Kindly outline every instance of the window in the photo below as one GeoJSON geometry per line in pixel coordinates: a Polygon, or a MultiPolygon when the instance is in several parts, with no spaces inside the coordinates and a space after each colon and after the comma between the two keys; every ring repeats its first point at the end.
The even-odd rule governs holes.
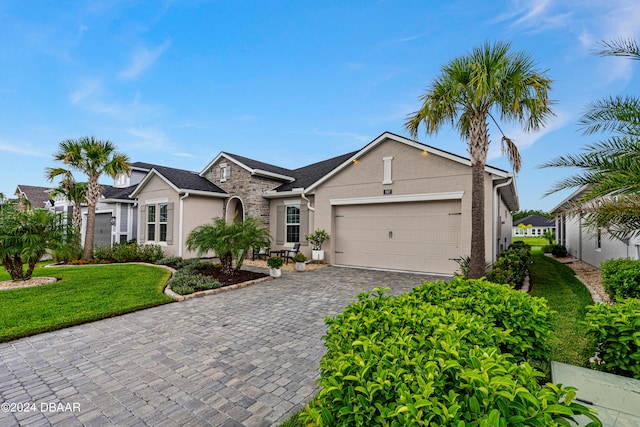
{"type": "Polygon", "coordinates": [[[602,236],[601,229],[597,229],[596,242],[596,248],[597,250],[601,250],[602,236]]]}
{"type": "Polygon", "coordinates": [[[298,243],[300,238],[300,206],[286,206],[286,243],[298,243]]]}
{"type": "Polygon", "coordinates": [[[226,163],[222,163],[220,166],[220,181],[222,182],[226,181],[229,177],[229,171],[228,166],[226,163]]]}
{"type": "Polygon", "coordinates": [[[160,204],[159,207],[159,241],[163,242],[167,242],[167,233],[168,211],[168,204],[160,204]]]}
{"type": "Polygon", "coordinates": [[[148,212],[147,217],[147,240],[151,241],[155,241],[155,237],[156,215],[156,205],[147,205],[148,212]]]}

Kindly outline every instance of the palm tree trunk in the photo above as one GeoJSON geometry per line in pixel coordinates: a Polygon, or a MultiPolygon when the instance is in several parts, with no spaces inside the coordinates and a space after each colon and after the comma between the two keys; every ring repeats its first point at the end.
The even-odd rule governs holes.
{"type": "Polygon", "coordinates": [[[489,142],[486,116],[479,112],[470,112],[469,137],[469,151],[471,160],[472,174],[471,244],[470,267],[469,277],[475,279],[480,278],[486,274],[485,233],[485,205],[484,172],[486,161],[489,142]]]}
{"type": "Polygon", "coordinates": [[[470,278],[480,278],[486,274],[485,245],[484,215],[485,211],[484,182],[484,165],[478,163],[472,164],[472,181],[471,238],[470,278]]]}
{"type": "Polygon", "coordinates": [[[95,226],[95,219],[96,205],[101,193],[100,185],[97,181],[97,177],[89,177],[87,188],[87,202],[88,206],[87,221],[83,254],[83,259],[92,259],[93,253],[95,226]]]}

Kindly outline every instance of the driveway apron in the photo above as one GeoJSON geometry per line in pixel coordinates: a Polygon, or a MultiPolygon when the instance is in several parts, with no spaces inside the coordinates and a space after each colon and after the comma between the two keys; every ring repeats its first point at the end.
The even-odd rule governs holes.
{"type": "Polygon", "coordinates": [[[277,426],[306,404],[316,394],[319,362],[325,352],[322,337],[326,332],[325,317],[337,314],[359,293],[380,286],[391,287],[390,294],[399,294],[411,289],[423,281],[442,279],[435,276],[330,267],[301,273],[284,272],[281,278],[241,289],[140,311],[126,315],[0,344],[0,426],[30,425],[215,426],[277,426]]]}

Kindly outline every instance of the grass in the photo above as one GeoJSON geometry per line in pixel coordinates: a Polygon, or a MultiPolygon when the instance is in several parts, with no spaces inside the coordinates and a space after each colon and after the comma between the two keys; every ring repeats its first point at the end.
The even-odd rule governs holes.
{"type": "Polygon", "coordinates": [[[532,287],[531,295],[546,298],[551,308],[557,312],[552,319],[556,328],[554,333],[558,340],[551,341],[552,351],[552,360],[579,366],[587,366],[589,357],[593,356],[596,350],[595,343],[586,338],[586,327],[579,322],[584,320],[586,306],[594,304],[590,294],[586,288],[575,276],[574,272],[568,267],[544,255],[539,251],[532,251],[533,264],[530,269],[532,287]]]}
{"type": "MultiPolygon", "coordinates": [[[[114,264],[116,265],[44,268],[40,266],[35,269],[33,277],[45,276],[60,278],[57,283],[27,288],[0,291],[0,343],[23,337],[118,315],[170,302],[170,298],[162,293],[170,274],[167,270],[151,266],[128,264],[114,264]]],[[[0,281],[10,280],[9,275],[4,270],[0,274],[0,281]]]]}
{"type": "Polygon", "coordinates": [[[522,241],[527,244],[531,246],[544,246],[549,245],[549,244],[548,240],[542,237],[513,237],[512,240],[514,242],[518,241],[522,241]]]}

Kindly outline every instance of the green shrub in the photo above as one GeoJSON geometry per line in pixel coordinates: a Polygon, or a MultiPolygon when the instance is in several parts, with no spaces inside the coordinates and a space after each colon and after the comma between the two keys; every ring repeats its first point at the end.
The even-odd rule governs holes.
{"type": "Polygon", "coordinates": [[[554,245],[546,245],[542,247],[543,254],[544,253],[551,253],[554,245]]]}
{"type": "Polygon", "coordinates": [[[525,250],[528,252],[532,251],[531,250],[531,245],[528,244],[523,241],[513,241],[509,248],[512,249],[518,249],[525,250]]]}
{"type": "Polygon", "coordinates": [[[640,298],[640,261],[626,258],[620,259],[613,259],[605,261],[601,265],[601,274],[603,281],[603,286],[612,299],[621,298],[640,298]]]}
{"type": "Polygon", "coordinates": [[[531,262],[529,245],[512,245],[508,250],[501,252],[500,256],[493,265],[492,269],[488,272],[486,276],[488,280],[495,283],[508,284],[518,288],[521,287],[528,272],[528,266],[531,262]]]}
{"type": "Polygon", "coordinates": [[[160,259],[155,262],[155,264],[169,266],[177,269],[181,267],[183,262],[183,258],[178,256],[172,256],[174,257],[169,257],[160,259]]]}
{"type": "MultiPolygon", "coordinates": [[[[460,266],[460,273],[456,272],[456,275],[459,275],[465,278],[469,278],[471,260],[471,256],[463,256],[453,260],[460,266]]],[[[486,261],[485,266],[485,273],[491,269],[492,264],[486,261]]]]}
{"type": "Polygon", "coordinates": [[[476,314],[482,318],[484,322],[503,330],[509,332],[503,340],[494,343],[503,352],[510,353],[519,361],[539,361],[548,360],[550,353],[550,347],[549,342],[552,338],[552,323],[551,318],[554,313],[549,307],[546,299],[533,297],[526,293],[512,289],[507,285],[491,283],[484,280],[465,280],[461,278],[456,278],[448,282],[426,282],[414,289],[413,293],[422,301],[443,307],[448,310],[456,310],[476,314]]]}
{"type": "MultiPolygon", "coordinates": [[[[572,401],[575,396],[573,389],[553,385],[541,386],[537,381],[543,375],[526,363],[518,364],[512,355],[500,352],[497,348],[511,333],[485,320],[483,313],[453,309],[428,302],[429,287],[425,283],[422,292],[407,293],[399,297],[386,297],[378,287],[374,296],[364,292],[338,316],[327,319],[326,354],[321,362],[320,392],[301,414],[301,419],[309,425],[324,426],[365,426],[444,425],[451,426],[538,425],[543,426],[554,425],[575,414],[588,413],[589,409],[572,401]]],[[[482,281],[465,281],[457,278],[450,286],[486,285],[485,297],[499,286],[482,281]]],[[[507,292],[517,293],[502,286],[507,292]]]]}
{"type": "Polygon", "coordinates": [[[609,372],[620,375],[640,379],[640,299],[630,298],[612,306],[602,304],[598,304],[589,307],[584,322],[588,327],[587,333],[596,339],[599,344],[599,356],[605,364],[599,365],[609,372]]]}
{"type": "Polygon", "coordinates": [[[555,257],[566,257],[568,254],[567,250],[565,246],[561,244],[553,244],[555,245],[551,245],[551,254],[555,257]]]}
{"type": "Polygon", "coordinates": [[[176,293],[181,295],[185,295],[200,291],[219,288],[222,285],[218,281],[210,277],[195,272],[196,266],[194,262],[192,267],[184,268],[178,271],[169,279],[168,284],[169,288],[176,293]]]}
{"type": "Polygon", "coordinates": [[[117,262],[133,262],[137,261],[146,262],[154,262],[165,257],[162,248],[158,245],[141,245],[134,241],[124,243],[117,243],[110,246],[100,247],[96,247],[94,251],[94,257],[105,260],[109,260],[117,262]]]}

